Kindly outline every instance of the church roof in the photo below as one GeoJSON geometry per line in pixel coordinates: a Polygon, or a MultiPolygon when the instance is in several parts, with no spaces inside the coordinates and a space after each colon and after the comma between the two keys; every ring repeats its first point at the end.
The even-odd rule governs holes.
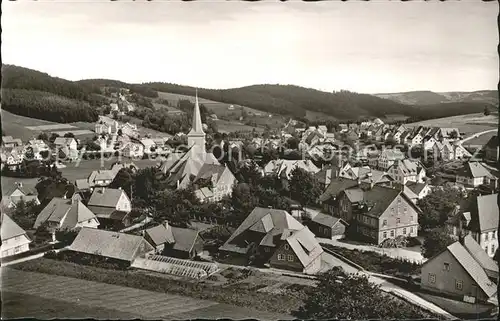
{"type": "Polygon", "coordinates": [[[205,135],[202,124],[198,98],[197,93],[196,94],[195,105],[194,107],[192,123],[192,128],[188,135],[197,134],[201,135],[205,135]]]}

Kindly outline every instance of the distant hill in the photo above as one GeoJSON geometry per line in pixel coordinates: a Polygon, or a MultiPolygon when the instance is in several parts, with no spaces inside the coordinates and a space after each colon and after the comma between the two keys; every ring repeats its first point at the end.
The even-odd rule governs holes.
{"type": "Polygon", "coordinates": [[[497,105],[498,103],[498,93],[494,90],[483,90],[485,91],[463,92],[443,92],[421,91],[417,91],[398,93],[389,93],[375,94],[375,96],[386,99],[389,99],[399,103],[410,105],[427,105],[445,103],[483,103],[497,105]]]}
{"type": "MultiPolygon", "coordinates": [[[[342,121],[393,115],[405,116],[414,121],[472,113],[481,112],[487,104],[497,104],[496,91],[481,91],[470,93],[455,92],[445,93],[436,93],[429,91],[373,95],[356,93],[348,91],[327,92],[291,85],[282,85],[264,84],[222,90],[198,88],[198,97],[212,101],[214,110],[217,103],[242,106],[271,114],[297,118],[328,118],[342,121]]],[[[103,94],[106,88],[128,88],[139,104],[150,108],[161,98],[157,92],[193,96],[196,90],[194,87],[167,83],[157,83],[130,84],[118,80],[100,79],[87,79],[74,82],[51,76],[42,72],[12,65],[2,65],[2,89],[24,90],[22,101],[16,98],[16,92],[13,90],[10,101],[14,104],[9,110],[15,114],[18,104],[23,106],[23,115],[29,115],[36,108],[36,115],[44,115],[42,111],[48,107],[34,100],[47,101],[46,95],[39,92],[51,93],[55,97],[49,101],[62,101],[59,97],[64,97],[74,100],[64,110],[64,114],[71,114],[70,110],[76,107],[79,111],[86,104],[78,104],[79,101],[88,103],[90,109],[109,102],[103,94]],[[36,91],[38,94],[30,94],[24,91],[36,91]]],[[[94,118],[93,112],[88,118],[94,118]]]]}
{"type": "MultiPolygon", "coordinates": [[[[245,106],[270,113],[286,115],[297,117],[305,117],[308,111],[323,113],[339,119],[356,119],[360,117],[382,117],[387,114],[412,114],[412,107],[386,99],[365,94],[361,94],[345,91],[331,93],[292,85],[255,85],[245,87],[221,90],[205,89],[198,89],[198,97],[225,103],[245,106]]],[[[159,91],[188,95],[192,95],[196,89],[192,87],[166,83],[145,83],[152,89],[159,91]]]]}

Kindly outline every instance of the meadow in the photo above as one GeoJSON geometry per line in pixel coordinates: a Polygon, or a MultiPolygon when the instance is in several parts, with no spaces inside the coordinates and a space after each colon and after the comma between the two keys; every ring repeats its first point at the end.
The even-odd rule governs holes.
{"type": "Polygon", "coordinates": [[[497,128],[498,120],[498,115],[493,114],[486,116],[481,113],[474,113],[476,114],[471,114],[448,117],[429,120],[408,124],[408,126],[420,126],[435,127],[458,128],[461,133],[465,133],[465,137],[470,136],[475,133],[493,129],[497,128]]]}

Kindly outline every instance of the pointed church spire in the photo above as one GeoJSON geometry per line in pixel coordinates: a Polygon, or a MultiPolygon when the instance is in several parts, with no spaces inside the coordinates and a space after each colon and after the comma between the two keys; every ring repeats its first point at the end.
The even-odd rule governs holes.
{"type": "Polygon", "coordinates": [[[194,110],[193,115],[192,125],[192,129],[190,133],[198,134],[202,134],[204,133],[202,125],[201,117],[197,92],[197,88],[196,90],[196,94],[194,110]]]}

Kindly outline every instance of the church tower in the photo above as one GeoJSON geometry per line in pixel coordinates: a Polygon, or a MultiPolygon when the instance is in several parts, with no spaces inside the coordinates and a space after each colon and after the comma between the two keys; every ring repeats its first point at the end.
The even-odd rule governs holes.
{"type": "Polygon", "coordinates": [[[188,135],[188,147],[190,147],[192,151],[198,154],[204,158],[206,152],[205,149],[205,138],[206,134],[203,130],[200,111],[199,106],[198,97],[196,91],[196,97],[194,109],[193,113],[192,128],[188,135]]]}

